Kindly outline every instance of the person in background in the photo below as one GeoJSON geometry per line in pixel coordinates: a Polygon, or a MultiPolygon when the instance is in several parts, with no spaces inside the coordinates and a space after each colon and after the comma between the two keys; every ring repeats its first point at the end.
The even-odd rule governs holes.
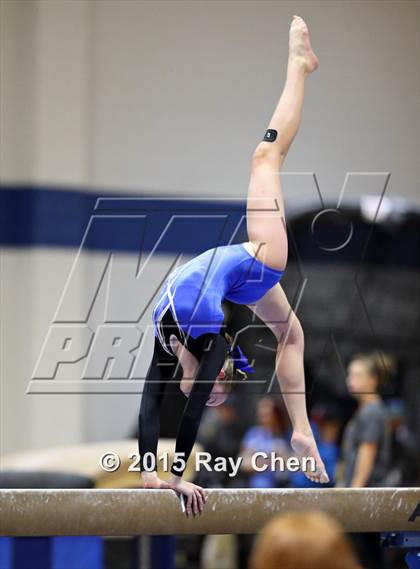
{"type": "MultiPolygon", "coordinates": [[[[393,360],[381,353],[371,353],[354,355],[349,363],[346,382],[349,392],[358,402],[357,410],[345,429],[342,445],[344,468],[344,486],[353,488],[368,487],[378,487],[386,485],[386,478],[390,468],[390,458],[391,441],[387,410],[380,394],[380,388],[386,384],[393,366],[393,360]]],[[[386,560],[384,552],[380,545],[380,535],[376,533],[352,534],[352,540],[364,565],[369,569],[387,569],[389,565],[386,560]]]]}
{"type": "Polygon", "coordinates": [[[348,367],[347,380],[347,385],[349,392],[358,402],[358,408],[345,429],[342,448],[345,470],[344,474],[346,487],[359,487],[380,486],[384,485],[390,464],[390,436],[387,411],[379,392],[380,388],[387,382],[392,365],[391,359],[383,354],[377,353],[370,354],[360,354],[353,356],[348,367]]]}
{"type": "MultiPolygon", "coordinates": [[[[281,401],[272,396],[266,396],[258,401],[256,412],[257,424],[247,430],[241,444],[240,456],[242,457],[241,470],[245,477],[245,486],[252,488],[268,488],[285,487],[289,480],[289,472],[273,471],[270,466],[269,461],[262,457],[255,460],[258,467],[267,466],[267,469],[261,472],[254,470],[252,462],[252,455],[257,452],[264,452],[270,456],[272,452],[286,460],[291,454],[291,449],[285,437],[288,427],[285,410],[281,401]]],[[[245,567],[256,536],[255,534],[237,536],[238,567],[245,567]]]]}
{"type": "MultiPolygon", "coordinates": [[[[338,442],[342,425],[339,405],[332,401],[327,401],[317,404],[312,407],[310,414],[311,424],[321,457],[326,468],[330,481],[326,486],[331,487],[335,486],[334,477],[340,453],[338,442]]],[[[311,481],[300,471],[291,473],[289,486],[295,488],[304,488],[317,487],[317,485],[311,481]]]]}
{"type": "MultiPolygon", "coordinates": [[[[236,459],[239,452],[241,440],[243,436],[243,428],[239,420],[238,413],[238,407],[239,403],[236,395],[232,392],[224,404],[209,409],[203,419],[198,433],[197,442],[203,447],[203,451],[210,453],[213,459],[219,457],[236,459]]],[[[213,488],[228,487],[238,487],[238,477],[229,477],[229,471],[216,472],[213,468],[210,473],[204,468],[199,470],[195,482],[197,484],[213,488]]]]}
{"type": "Polygon", "coordinates": [[[287,426],[285,412],[281,403],[273,397],[269,396],[265,396],[257,403],[257,425],[252,427],[246,432],[241,444],[241,455],[243,459],[241,466],[242,471],[248,475],[248,486],[254,488],[269,488],[282,487],[286,485],[289,479],[289,472],[273,471],[270,467],[270,459],[259,458],[255,461],[259,468],[267,464],[267,469],[261,472],[255,471],[252,464],[252,455],[257,452],[264,452],[268,455],[273,452],[278,456],[282,456],[285,460],[291,455],[291,450],[287,442],[285,437],[287,426]]]}
{"type": "Polygon", "coordinates": [[[300,513],[289,513],[280,515],[271,520],[261,531],[256,541],[250,557],[249,569],[338,569],[362,569],[353,552],[350,543],[343,533],[341,526],[331,517],[321,512],[308,512],[300,513]]]}

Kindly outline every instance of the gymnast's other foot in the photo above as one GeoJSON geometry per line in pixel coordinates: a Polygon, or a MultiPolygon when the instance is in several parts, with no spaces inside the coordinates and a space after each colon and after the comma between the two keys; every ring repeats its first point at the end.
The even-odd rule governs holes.
{"type": "Polygon", "coordinates": [[[319,454],[316,442],[312,434],[305,434],[300,432],[294,431],[291,440],[291,445],[297,457],[300,461],[304,458],[314,458],[316,465],[316,471],[314,472],[309,469],[307,472],[303,471],[306,477],[313,482],[320,483],[329,483],[329,478],[322,460],[319,454]]]}
{"type": "Polygon", "coordinates": [[[302,18],[298,16],[294,16],[290,27],[289,36],[289,65],[297,64],[303,66],[308,73],[310,73],[316,70],[319,64],[318,59],[311,47],[310,43],[308,27],[302,18]]]}

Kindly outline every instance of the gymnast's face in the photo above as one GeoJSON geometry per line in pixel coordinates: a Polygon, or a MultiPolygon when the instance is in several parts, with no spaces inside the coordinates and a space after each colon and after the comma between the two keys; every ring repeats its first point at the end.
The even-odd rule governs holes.
{"type": "MultiPolygon", "coordinates": [[[[205,406],[217,406],[222,404],[227,400],[228,394],[226,391],[224,379],[226,375],[226,366],[228,365],[227,360],[222,369],[217,377],[207,402],[205,406]]],[[[188,397],[189,397],[192,387],[194,380],[191,378],[187,378],[183,377],[180,384],[180,388],[183,393],[188,397]]]]}
{"type": "MultiPolygon", "coordinates": [[[[170,338],[170,343],[172,351],[177,357],[181,365],[183,372],[183,376],[180,383],[180,390],[188,397],[190,393],[199,364],[194,355],[185,348],[178,340],[174,334],[170,338]]],[[[228,360],[226,360],[216,379],[215,383],[208,399],[207,406],[218,406],[226,401],[228,395],[225,391],[225,387],[223,382],[226,376],[226,371],[228,364],[228,360]]]]}
{"type": "Polygon", "coordinates": [[[227,400],[228,394],[225,390],[225,386],[218,376],[216,380],[213,388],[211,392],[208,400],[205,406],[218,406],[222,404],[227,400]]]}

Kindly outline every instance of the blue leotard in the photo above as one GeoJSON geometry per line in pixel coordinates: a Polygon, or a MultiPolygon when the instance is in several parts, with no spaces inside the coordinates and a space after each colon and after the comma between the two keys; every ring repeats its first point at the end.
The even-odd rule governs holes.
{"type": "Polygon", "coordinates": [[[152,316],[155,326],[155,335],[160,339],[162,346],[168,353],[172,354],[163,337],[159,324],[166,311],[170,311],[181,332],[194,338],[206,333],[219,333],[224,319],[222,301],[226,299],[236,304],[251,304],[257,301],[280,280],[284,272],[267,266],[248,252],[243,243],[209,249],[172,271],[163,284],[155,305],[152,316]]]}
{"type": "MultiPolygon", "coordinates": [[[[254,372],[239,346],[232,347],[221,332],[224,319],[222,301],[226,299],[238,304],[249,304],[257,301],[280,280],[283,273],[265,265],[246,250],[245,245],[241,243],[208,250],[172,271],[163,285],[153,311],[153,320],[155,324],[155,341],[153,357],[145,381],[139,416],[139,436],[140,470],[146,470],[142,459],[151,453],[156,457],[159,428],[159,413],[163,392],[168,381],[174,377],[178,368],[175,354],[170,350],[170,338],[172,333],[179,339],[184,340],[187,347],[197,358],[200,364],[179,425],[175,450],[178,456],[183,457],[186,463],[193,447],[205,406],[217,377],[228,353],[234,362],[234,369],[246,372],[254,372]]],[[[183,473],[172,465],[171,472],[179,476],[183,473]]]]}

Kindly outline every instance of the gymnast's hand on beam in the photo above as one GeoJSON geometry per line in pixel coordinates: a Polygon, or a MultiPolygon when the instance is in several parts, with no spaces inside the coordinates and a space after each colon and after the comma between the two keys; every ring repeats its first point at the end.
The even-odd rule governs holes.
{"type": "Polygon", "coordinates": [[[204,504],[207,499],[203,488],[190,482],[188,482],[179,477],[172,474],[170,482],[170,486],[177,494],[185,496],[185,512],[187,516],[193,514],[194,516],[201,514],[204,508],[204,504]]]}
{"type": "Polygon", "coordinates": [[[158,477],[156,472],[154,471],[152,472],[142,472],[141,474],[143,482],[143,487],[146,489],[172,489],[169,483],[163,480],[158,477]]]}

